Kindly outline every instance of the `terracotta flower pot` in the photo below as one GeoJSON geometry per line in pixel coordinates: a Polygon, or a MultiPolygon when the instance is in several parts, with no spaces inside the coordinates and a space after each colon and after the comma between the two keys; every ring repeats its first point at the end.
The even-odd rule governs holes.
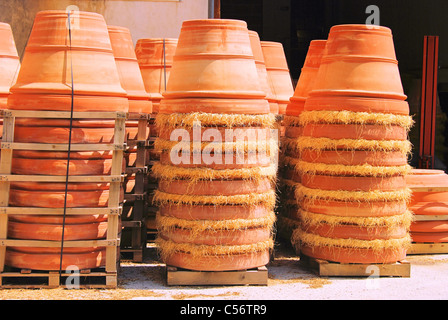
{"type": "Polygon", "coordinates": [[[314,86],[314,82],[318,72],[321,60],[326,44],[326,40],[312,40],[310,43],[305,61],[303,66],[293,95],[290,99],[285,111],[286,115],[293,116],[299,116],[304,109],[306,99],[307,99],[314,86]]]}
{"type": "Polygon", "coordinates": [[[407,133],[406,129],[400,126],[393,125],[387,126],[370,124],[366,125],[348,124],[308,124],[304,126],[302,136],[310,136],[316,138],[321,138],[323,137],[335,140],[344,139],[350,139],[381,140],[407,140],[407,133]]]}
{"type": "Polygon", "coordinates": [[[219,206],[209,205],[186,206],[186,205],[167,206],[161,205],[159,208],[159,214],[162,216],[168,216],[186,220],[219,220],[242,219],[254,219],[266,216],[271,212],[266,206],[254,206],[232,205],[219,206]]]}
{"type": "Polygon", "coordinates": [[[316,110],[339,111],[345,110],[357,112],[387,113],[403,115],[409,115],[409,106],[407,101],[397,100],[398,99],[360,97],[350,96],[324,96],[318,95],[314,96],[310,94],[306,101],[304,109],[308,111],[316,110]]]}
{"type": "Polygon", "coordinates": [[[301,159],[304,161],[314,163],[334,164],[345,165],[361,165],[368,164],[374,166],[402,166],[407,164],[407,158],[405,154],[396,151],[384,152],[377,151],[373,152],[372,151],[356,150],[351,151],[341,150],[318,150],[304,149],[301,154],[301,159]]]}
{"type": "Polygon", "coordinates": [[[10,87],[15,83],[20,67],[20,60],[17,51],[13,35],[12,30],[9,24],[5,23],[0,23],[0,92],[0,109],[5,109],[7,104],[7,99],[10,93],[10,87]]]}
{"type": "Polygon", "coordinates": [[[422,243],[426,242],[429,243],[443,243],[448,242],[448,232],[434,232],[430,233],[424,232],[412,232],[411,234],[413,242],[422,243]]]}
{"type": "Polygon", "coordinates": [[[135,52],[132,37],[130,32],[127,28],[116,26],[108,26],[109,35],[122,87],[127,93],[129,104],[129,112],[134,113],[152,113],[152,103],[149,99],[150,97],[146,90],[135,52]]]}
{"type": "Polygon", "coordinates": [[[322,214],[333,216],[356,217],[377,217],[397,215],[406,211],[407,207],[406,201],[378,201],[374,202],[350,201],[321,200],[318,199],[306,204],[306,210],[313,213],[322,214]]]}
{"type": "Polygon", "coordinates": [[[282,44],[278,42],[266,41],[261,41],[261,45],[265,61],[267,71],[272,91],[276,98],[279,109],[279,114],[285,114],[287,106],[291,97],[294,95],[294,90],[286,58],[282,44]]]}
{"type": "Polygon", "coordinates": [[[329,190],[364,191],[375,191],[373,190],[390,191],[404,189],[406,185],[404,176],[377,177],[357,176],[335,176],[315,174],[308,174],[304,173],[301,177],[302,184],[306,187],[314,189],[329,190]]]}
{"type": "MultiPolygon", "coordinates": [[[[39,252],[34,251],[27,248],[8,247],[5,260],[5,264],[16,268],[39,270],[59,270],[60,266],[60,252],[48,253],[43,252],[42,248],[38,248],[39,252]]],[[[76,265],[80,270],[97,268],[105,265],[106,259],[105,249],[99,248],[88,248],[89,250],[85,252],[71,252],[70,248],[66,248],[64,251],[62,263],[62,269],[65,270],[70,266],[76,265]]],[[[37,248],[29,248],[33,250],[37,248]]]]}
{"type": "Polygon", "coordinates": [[[166,91],[163,96],[167,98],[194,97],[242,98],[265,99],[266,93],[262,91],[252,51],[246,22],[238,20],[218,19],[205,19],[203,20],[188,20],[183,22],[166,91]]]}
{"type": "MultiPolygon", "coordinates": [[[[412,212],[417,215],[448,215],[448,191],[420,191],[416,189],[413,191],[409,207],[412,212]]],[[[413,169],[406,177],[406,181],[409,188],[426,187],[430,188],[433,187],[448,187],[448,177],[443,170],[427,169],[413,169]]]]}
{"type": "Polygon", "coordinates": [[[392,263],[403,260],[406,256],[406,248],[398,249],[384,249],[375,251],[372,249],[359,249],[340,247],[312,246],[313,247],[304,245],[300,249],[302,254],[319,259],[333,261],[343,263],[360,263],[364,264],[375,263],[392,263]]]}
{"type": "Polygon", "coordinates": [[[259,75],[260,83],[262,88],[266,93],[266,99],[268,100],[270,107],[270,112],[274,114],[279,114],[279,109],[277,101],[272,89],[267,71],[262,48],[261,47],[261,43],[259,35],[256,31],[249,30],[249,35],[251,43],[251,47],[253,52],[256,65],[257,71],[259,75]]]}
{"type": "Polygon", "coordinates": [[[188,253],[180,252],[172,253],[165,261],[166,265],[175,266],[191,270],[206,271],[216,271],[239,270],[244,270],[264,266],[270,261],[270,254],[269,250],[263,250],[265,251],[254,252],[247,254],[238,254],[232,255],[228,254],[220,255],[210,255],[196,256],[188,253]]]}
{"type": "Polygon", "coordinates": [[[424,232],[428,233],[439,232],[444,232],[448,233],[448,222],[443,220],[441,221],[413,221],[410,227],[410,229],[411,233],[416,232],[424,232]]]}
{"type": "Polygon", "coordinates": [[[11,95],[8,104],[8,109],[53,110],[70,111],[72,90],[71,83],[71,65],[73,65],[73,74],[74,92],[76,96],[74,100],[74,111],[128,111],[129,106],[125,91],[121,86],[120,80],[111,45],[106,23],[103,17],[97,13],[83,12],[73,12],[71,16],[72,22],[77,26],[72,28],[71,48],[68,29],[68,12],[55,10],[38,12],[26,47],[20,71],[16,83],[11,89],[11,95]]]}
{"type": "Polygon", "coordinates": [[[160,180],[158,190],[172,194],[176,194],[204,196],[228,196],[255,193],[262,193],[267,192],[273,188],[268,178],[267,178],[256,181],[248,180],[219,180],[201,181],[193,183],[189,180],[176,180],[172,181],[160,180]]]}
{"type": "Polygon", "coordinates": [[[172,38],[152,38],[148,39],[139,39],[136,44],[135,51],[146,90],[149,94],[153,105],[153,112],[157,113],[159,109],[160,100],[164,97],[161,95],[165,92],[167,83],[169,79],[174,56],[178,41],[178,39],[172,38]]]}
{"type": "Polygon", "coordinates": [[[167,114],[176,113],[187,113],[200,112],[224,114],[266,114],[270,112],[270,109],[268,101],[264,99],[211,99],[205,98],[187,99],[172,99],[164,98],[160,104],[159,113],[167,114]]]}
{"type": "Polygon", "coordinates": [[[366,25],[358,25],[343,25],[333,26],[330,30],[325,50],[312,92],[310,92],[310,96],[335,95],[347,95],[369,97],[389,98],[401,100],[407,99],[404,94],[394,48],[391,29],[384,27],[372,28],[366,25]]]}

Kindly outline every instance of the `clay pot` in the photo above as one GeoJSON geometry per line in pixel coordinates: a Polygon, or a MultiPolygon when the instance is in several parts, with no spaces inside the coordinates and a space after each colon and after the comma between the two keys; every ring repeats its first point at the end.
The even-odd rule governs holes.
{"type": "Polygon", "coordinates": [[[430,188],[433,187],[448,187],[448,177],[443,170],[427,169],[412,169],[409,175],[406,176],[406,181],[409,188],[413,189],[411,200],[409,204],[409,208],[415,215],[448,215],[448,191],[421,191],[413,188],[424,187],[430,188]]]}
{"type": "Polygon", "coordinates": [[[153,112],[158,113],[160,101],[163,97],[162,95],[166,89],[166,85],[169,79],[174,56],[178,41],[176,38],[151,38],[149,39],[139,39],[136,44],[135,51],[146,90],[149,94],[153,105],[153,112]]]}
{"type": "Polygon", "coordinates": [[[265,251],[254,252],[247,254],[238,254],[232,255],[228,254],[224,255],[206,255],[200,256],[189,254],[190,253],[178,252],[174,253],[165,260],[166,265],[174,266],[191,270],[206,271],[219,271],[240,270],[244,270],[264,266],[270,261],[270,254],[269,250],[263,250],[265,251]]]}
{"type": "Polygon", "coordinates": [[[326,44],[326,40],[314,40],[310,42],[310,43],[305,61],[303,66],[295,89],[294,94],[290,99],[285,112],[289,116],[299,116],[304,109],[306,99],[307,99],[314,86],[314,82],[317,75],[319,69],[320,63],[326,44]]]}
{"type": "Polygon", "coordinates": [[[270,112],[274,114],[278,114],[279,110],[277,101],[270,84],[262,49],[259,34],[255,31],[249,30],[249,37],[251,42],[251,46],[254,56],[256,66],[259,77],[262,90],[266,92],[266,99],[268,100],[270,107],[270,112]]]}
{"type": "Polygon", "coordinates": [[[443,232],[448,233],[448,221],[442,221],[413,221],[411,224],[410,229],[411,233],[417,232],[428,233],[439,232],[443,232]]]}
{"type": "Polygon", "coordinates": [[[314,189],[331,190],[362,191],[372,191],[376,190],[387,191],[392,191],[404,189],[406,185],[404,176],[377,177],[357,176],[335,176],[316,174],[308,174],[304,173],[301,177],[302,184],[306,187],[314,189]]]}
{"type": "Polygon", "coordinates": [[[159,113],[167,114],[176,113],[183,113],[204,112],[208,113],[231,114],[266,114],[270,112],[270,109],[268,101],[264,99],[209,99],[205,98],[189,99],[172,99],[164,98],[160,104],[159,113]]]}
{"type": "Polygon", "coordinates": [[[420,243],[425,243],[423,242],[432,243],[443,243],[448,242],[448,232],[430,232],[432,233],[424,232],[412,232],[411,234],[413,242],[420,243]]]}
{"type": "Polygon", "coordinates": [[[205,19],[203,20],[188,20],[183,22],[166,91],[163,95],[166,98],[183,98],[188,97],[207,98],[241,98],[264,99],[266,94],[261,87],[252,51],[246,22],[238,20],[216,19],[205,19]]]}
{"type": "Polygon", "coordinates": [[[11,89],[11,95],[8,104],[8,109],[43,110],[54,110],[69,111],[71,107],[72,95],[71,67],[73,64],[74,102],[74,111],[122,111],[127,112],[129,107],[126,92],[121,86],[120,80],[111,45],[106,23],[103,17],[97,13],[83,12],[73,12],[71,16],[72,22],[77,24],[71,31],[71,48],[68,29],[68,12],[55,10],[38,12],[29,38],[16,84],[11,89]]]}
{"type": "Polygon", "coordinates": [[[321,60],[321,64],[310,96],[342,95],[385,98],[401,100],[407,99],[404,94],[394,48],[391,30],[385,27],[378,27],[372,28],[367,25],[343,25],[333,26],[330,30],[325,51],[321,60]]]}
{"type": "MultiPolygon", "coordinates": [[[[50,253],[32,252],[22,252],[28,248],[25,248],[8,247],[5,260],[5,264],[12,267],[24,269],[41,270],[49,271],[54,270],[59,270],[60,266],[60,253],[50,253]],[[18,248],[22,251],[17,251],[18,248]]],[[[105,265],[106,258],[105,249],[92,249],[88,252],[81,253],[77,252],[74,253],[69,251],[65,252],[65,248],[62,263],[62,270],[66,270],[70,266],[76,265],[80,270],[85,269],[91,269],[103,266],[105,265]]]]}
{"type": "Polygon", "coordinates": [[[394,99],[375,98],[348,96],[314,96],[310,95],[307,99],[304,107],[306,111],[320,110],[333,111],[340,111],[344,110],[357,112],[386,113],[405,115],[409,115],[409,107],[408,102],[394,99]]]}
{"type": "Polygon", "coordinates": [[[219,220],[242,219],[254,219],[266,216],[272,212],[265,206],[253,206],[231,205],[220,206],[208,205],[186,206],[187,205],[165,206],[161,205],[159,208],[159,214],[162,216],[168,216],[186,220],[219,220]]]}
{"type": "Polygon", "coordinates": [[[149,94],[145,91],[145,87],[142,76],[134,49],[132,37],[129,29],[123,27],[113,26],[108,26],[109,34],[112,48],[117,66],[121,84],[123,88],[127,93],[129,104],[129,113],[152,113],[152,103],[149,99],[149,94]]]}
{"type": "Polygon", "coordinates": [[[357,150],[350,151],[342,150],[318,150],[304,149],[301,154],[301,159],[306,162],[317,163],[345,165],[361,165],[368,164],[374,166],[403,166],[407,164],[407,158],[405,154],[395,151],[386,152],[357,150]]]}
{"type": "Polygon", "coordinates": [[[406,211],[407,207],[406,201],[379,201],[375,202],[347,201],[323,200],[318,199],[306,204],[306,210],[314,213],[338,216],[368,217],[376,217],[397,215],[398,214],[406,211]]]}
{"type": "Polygon", "coordinates": [[[381,140],[407,140],[407,132],[405,128],[395,125],[389,125],[389,126],[369,124],[364,125],[350,124],[307,124],[303,129],[302,136],[310,136],[316,138],[329,138],[334,140],[345,139],[350,139],[381,140]]]}
{"type": "Polygon", "coordinates": [[[378,250],[368,249],[359,249],[340,247],[310,246],[302,245],[300,248],[302,254],[315,258],[343,263],[360,263],[364,264],[375,263],[392,263],[403,260],[406,256],[406,248],[396,249],[388,249],[386,248],[378,250]]]}
{"type": "Polygon", "coordinates": [[[266,69],[268,74],[268,78],[271,86],[271,89],[277,101],[279,110],[278,114],[285,114],[287,106],[291,97],[294,95],[294,89],[289,71],[289,68],[287,64],[286,58],[282,44],[278,42],[266,41],[261,41],[261,45],[265,61],[266,69]]]}
{"type": "Polygon", "coordinates": [[[9,95],[10,91],[10,87],[15,83],[20,67],[20,60],[17,51],[13,35],[12,30],[9,24],[5,23],[0,23],[0,92],[0,109],[5,109],[7,104],[7,99],[9,95]]]}
{"type": "Polygon", "coordinates": [[[193,183],[189,180],[176,180],[172,181],[160,180],[158,190],[166,193],[202,196],[225,196],[240,195],[254,193],[265,193],[272,189],[271,181],[267,178],[266,178],[255,181],[249,180],[214,180],[200,181],[193,183]]]}

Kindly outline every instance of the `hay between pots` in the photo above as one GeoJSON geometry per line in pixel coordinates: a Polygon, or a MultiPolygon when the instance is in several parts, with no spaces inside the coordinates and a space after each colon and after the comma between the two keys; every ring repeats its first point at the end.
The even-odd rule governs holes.
{"type": "Polygon", "coordinates": [[[369,249],[378,253],[385,249],[393,249],[400,250],[409,248],[412,240],[409,234],[402,238],[396,239],[388,239],[384,240],[382,239],[368,240],[350,239],[329,238],[306,232],[299,228],[298,228],[293,231],[291,242],[293,245],[304,244],[311,247],[334,247],[358,249],[369,249]]]}
{"type": "Polygon", "coordinates": [[[245,114],[219,114],[200,112],[195,112],[193,113],[183,114],[179,113],[167,114],[159,114],[156,116],[155,123],[156,127],[161,129],[165,128],[169,129],[186,128],[193,127],[196,122],[200,122],[203,127],[210,127],[223,126],[229,128],[241,126],[255,127],[260,126],[274,129],[276,121],[276,116],[272,114],[249,115],[245,114]]]}
{"type": "Polygon", "coordinates": [[[155,241],[159,248],[162,260],[167,260],[172,255],[179,252],[190,254],[193,258],[207,256],[225,256],[247,254],[255,253],[273,249],[274,245],[273,238],[265,241],[252,244],[240,245],[197,245],[186,243],[176,243],[170,240],[167,240],[159,237],[155,241]]]}

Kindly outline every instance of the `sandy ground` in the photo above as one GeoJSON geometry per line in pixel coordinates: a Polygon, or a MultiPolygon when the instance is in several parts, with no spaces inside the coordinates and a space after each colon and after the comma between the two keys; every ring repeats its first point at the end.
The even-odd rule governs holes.
{"type": "Polygon", "coordinates": [[[154,248],[149,248],[143,263],[134,263],[127,261],[122,261],[119,275],[119,285],[117,289],[84,289],[80,290],[54,289],[8,289],[0,290],[0,299],[33,300],[216,300],[361,300],[443,300],[448,299],[448,254],[440,255],[418,255],[408,256],[407,261],[411,262],[411,277],[407,278],[384,277],[372,279],[368,278],[342,277],[321,277],[316,275],[310,270],[301,265],[300,260],[288,246],[281,244],[277,248],[275,258],[268,266],[269,277],[268,286],[168,286],[166,282],[165,265],[159,262],[154,248]]]}

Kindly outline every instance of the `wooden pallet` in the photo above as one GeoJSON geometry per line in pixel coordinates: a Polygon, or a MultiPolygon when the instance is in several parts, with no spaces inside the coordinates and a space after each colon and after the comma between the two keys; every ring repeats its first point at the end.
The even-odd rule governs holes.
{"type": "Polygon", "coordinates": [[[255,285],[266,286],[268,279],[268,271],[265,266],[252,269],[235,271],[198,271],[179,268],[171,266],[166,266],[166,273],[167,285],[171,286],[176,285],[182,286],[186,285],[191,286],[228,285],[255,285]]]}
{"type": "Polygon", "coordinates": [[[135,181],[135,185],[132,191],[125,194],[124,212],[122,222],[123,234],[128,233],[131,235],[129,241],[121,241],[121,247],[122,257],[126,259],[129,254],[131,260],[135,262],[142,262],[145,250],[147,240],[145,222],[147,210],[147,182],[149,158],[147,150],[149,130],[149,123],[150,115],[146,113],[129,113],[127,119],[131,121],[138,121],[138,129],[136,139],[127,139],[127,145],[132,148],[136,146],[136,158],[135,163],[131,166],[127,166],[126,171],[126,177],[134,176],[135,181]]]}
{"type": "Polygon", "coordinates": [[[68,289],[90,289],[94,288],[107,289],[113,289],[117,287],[118,272],[106,272],[104,268],[90,269],[71,272],[47,271],[43,271],[11,268],[10,270],[0,273],[0,288],[5,289],[46,289],[62,287],[68,289]]]}
{"type": "Polygon", "coordinates": [[[56,285],[56,276],[54,271],[42,272],[32,271],[28,272],[20,271],[5,271],[6,248],[9,246],[59,248],[63,245],[68,248],[83,247],[105,247],[106,254],[104,272],[90,274],[105,278],[105,286],[114,287],[117,283],[117,272],[118,250],[120,243],[119,230],[119,224],[122,211],[122,204],[120,200],[121,187],[125,177],[122,172],[123,154],[126,146],[125,141],[125,122],[127,114],[123,112],[87,112],[47,111],[1,110],[0,115],[4,117],[3,128],[3,137],[1,145],[0,180],[0,275],[3,287],[3,279],[22,278],[28,279],[42,277],[47,279],[47,287],[56,285]],[[68,151],[70,146],[70,151],[99,151],[108,150],[112,151],[112,165],[110,174],[102,176],[68,176],[68,182],[110,182],[108,207],[82,208],[66,208],[65,215],[107,215],[108,219],[107,223],[108,227],[106,239],[94,240],[72,241],[34,240],[10,239],[7,236],[8,226],[8,214],[18,215],[22,214],[31,215],[64,215],[64,208],[14,207],[9,207],[9,198],[10,182],[16,181],[39,182],[66,182],[66,176],[34,175],[21,175],[11,174],[13,150],[68,151]],[[92,144],[71,144],[21,143],[14,142],[14,131],[15,121],[17,117],[31,118],[80,119],[115,119],[114,143],[92,144]]]}
{"type": "Polygon", "coordinates": [[[429,242],[421,243],[413,242],[407,252],[408,255],[427,254],[448,254],[448,243],[435,243],[429,242]]]}
{"type": "Polygon", "coordinates": [[[383,277],[410,277],[410,263],[404,260],[395,263],[383,264],[379,263],[375,264],[342,263],[334,262],[321,259],[312,258],[302,254],[300,257],[301,264],[308,268],[318,275],[320,276],[339,277],[368,277],[372,276],[383,277]]]}

